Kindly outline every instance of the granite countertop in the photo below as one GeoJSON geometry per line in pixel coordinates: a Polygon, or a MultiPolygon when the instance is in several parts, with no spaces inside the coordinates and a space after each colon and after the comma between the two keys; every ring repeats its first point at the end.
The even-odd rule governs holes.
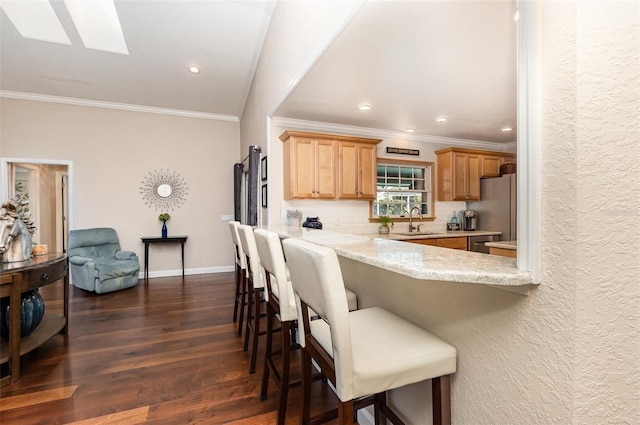
{"type": "Polygon", "coordinates": [[[475,230],[477,231],[454,231],[434,232],[414,233],[410,235],[407,233],[392,232],[387,235],[378,235],[378,237],[387,239],[400,241],[403,240],[431,239],[442,238],[464,237],[477,236],[492,236],[501,235],[501,232],[495,231],[475,230]]]}
{"type": "Polygon", "coordinates": [[[503,241],[487,242],[486,241],[485,246],[490,247],[506,249],[512,250],[516,250],[517,248],[517,241],[513,240],[515,241],[503,241]]]}
{"type": "MultiPolygon", "coordinates": [[[[375,234],[356,235],[343,232],[310,229],[284,225],[269,225],[262,228],[278,233],[283,238],[294,237],[332,248],[340,256],[421,280],[473,283],[506,287],[519,287],[531,284],[531,277],[529,272],[518,270],[515,259],[500,256],[415,244],[404,243],[387,235],[382,236],[375,234]]],[[[446,232],[447,235],[465,236],[469,233],[479,235],[478,230],[474,232],[446,232]]],[[[428,235],[432,237],[443,237],[436,235],[428,235]]]]}

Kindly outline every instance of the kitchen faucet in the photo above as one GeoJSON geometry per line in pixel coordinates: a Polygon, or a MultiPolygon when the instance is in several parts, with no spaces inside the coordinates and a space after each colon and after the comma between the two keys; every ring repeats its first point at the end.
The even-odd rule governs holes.
{"type": "Polygon", "coordinates": [[[420,208],[421,207],[415,206],[409,210],[409,232],[411,232],[414,230],[419,230],[420,225],[416,226],[418,227],[412,225],[412,215],[413,211],[417,209],[420,215],[420,217],[421,221],[423,219],[423,215],[420,208]]]}

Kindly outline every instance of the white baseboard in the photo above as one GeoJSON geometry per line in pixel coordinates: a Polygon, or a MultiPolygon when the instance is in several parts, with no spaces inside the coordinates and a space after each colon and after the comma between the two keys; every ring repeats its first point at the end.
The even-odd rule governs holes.
{"type": "MultiPolygon", "coordinates": [[[[187,275],[193,275],[214,273],[218,273],[231,272],[235,271],[235,266],[222,266],[218,267],[197,268],[193,269],[185,269],[184,274],[187,275]]],[[[161,277],[165,277],[182,276],[182,269],[176,269],[174,270],[169,270],[150,272],[148,273],[149,278],[161,277]]],[[[139,274],[139,279],[144,279],[144,270],[141,270],[139,274]]]]}
{"type": "Polygon", "coordinates": [[[361,425],[374,425],[374,421],[375,419],[371,412],[369,407],[361,409],[358,412],[358,423],[361,425]]]}

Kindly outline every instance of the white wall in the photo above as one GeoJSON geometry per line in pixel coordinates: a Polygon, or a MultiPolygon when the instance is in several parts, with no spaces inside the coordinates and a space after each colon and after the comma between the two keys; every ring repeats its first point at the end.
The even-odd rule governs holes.
{"type": "MultiPolygon", "coordinates": [[[[601,424],[640,423],[640,291],[639,287],[640,263],[640,175],[639,122],[640,100],[640,2],[585,2],[539,2],[542,15],[540,34],[542,106],[542,284],[526,297],[486,287],[437,284],[415,293],[413,310],[405,313],[459,348],[459,367],[452,386],[453,423],[461,425],[490,424],[601,424]]],[[[277,6],[248,106],[242,119],[243,145],[265,135],[269,108],[276,102],[288,78],[295,74],[291,67],[301,67],[304,61],[281,62],[283,52],[303,59],[302,47],[313,48],[320,35],[295,32],[306,25],[319,32],[313,17],[303,11],[293,19],[282,19],[297,7],[287,2],[277,6]],[[272,46],[284,46],[281,52],[272,46]]],[[[271,179],[278,171],[278,138],[282,128],[270,130],[270,204],[284,205],[278,182],[271,179]]],[[[427,393],[410,390],[399,403],[415,425],[429,423],[429,418],[421,413],[427,393]]],[[[361,273],[355,272],[352,287],[359,288],[365,304],[373,301],[361,273]]],[[[376,286],[383,273],[368,276],[376,286]]],[[[346,211],[360,210],[349,202],[346,211]]],[[[401,290],[411,291],[410,284],[404,283],[401,290]]],[[[280,221],[280,210],[270,218],[280,221]]],[[[392,307],[393,297],[383,300],[392,307]]]]}
{"type": "MultiPolygon", "coordinates": [[[[73,161],[74,228],[114,227],[119,235],[122,247],[137,252],[142,264],[144,251],[140,236],[160,236],[161,224],[157,219],[159,212],[144,205],[140,191],[142,179],[154,169],[169,169],[180,174],[188,186],[187,200],[180,208],[170,212],[171,218],[167,223],[169,234],[187,234],[189,238],[185,246],[185,267],[192,272],[215,271],[222,267],[230,270],[234,262],[228,226],[220,220],[221,214],[233,214],[233,163],[240,159],[238,123],[168,115],[0,98],[1,157],[50,159],[73,161]]],[[[155,245],[150,248],[150,272],[173,274],[180,268],[179,245],[155,245]]]]}

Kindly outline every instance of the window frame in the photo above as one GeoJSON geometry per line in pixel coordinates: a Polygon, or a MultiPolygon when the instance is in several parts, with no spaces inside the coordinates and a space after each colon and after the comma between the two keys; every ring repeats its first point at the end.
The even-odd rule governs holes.
{"type": "MultiPolygon", "coordinates": [[[[418,216],[413,220],[420,222],[434,221],[437,218],[435,214],[435,162],[429,161],[422,161],[406,160],[391,158],[379,158],[377,160],[377,165],[391,165],[410,166],[424,168],[428,168],[430,176],[429,180],[430,182],[428,191],[426,184],[423,192],[430,192],[431,194],[430,200],[428,204],[429,215],[424,215],[422,219],[418,216]]],[[[369,222],[373,223],[378,222],[378,216],[374,215],[374,204],[377,200],[371,200],[369,203],[369,222]]],[[[409,221],[408,215],[407,217],[392,217],[394,222],[400,222],[409,221]]],[[[378,191],[377,188],[377,181],[376,184],[376,199],[378,191]]],[[[377,171],[376,173],[376,181],[377,179],[377,171]]]]}

